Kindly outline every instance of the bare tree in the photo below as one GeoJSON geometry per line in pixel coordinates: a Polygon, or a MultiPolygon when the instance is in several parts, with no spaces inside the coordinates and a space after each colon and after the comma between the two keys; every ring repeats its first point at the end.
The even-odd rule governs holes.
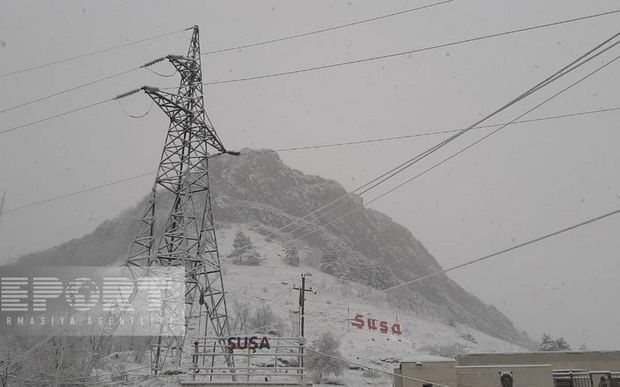
{"type": "Polygon", "coordinates": [[[343,373],[343,364],[330,357],[334,357],[341,358],[342,356],[339,351],[340,342],[338,338],[330,332],[324,332],[312,346],[306,357],[306,366],[314,375],[316,383],[320,383],[325,375],[332,374],[338,376],[343,373]]]}
{"type": "Polygon", "coordinates": [[[292,336],[299,336],[300,334],[300,325],[299,312],[297,311],[289,311],[289,321],[291,325],[291,328],[292,336]]]}
{"type": "Polygon", "coordinates": [[[7,348],[6,354],[0,362],[0,383],[2,387],[9,385],[9,381],[11,377],[16,375],[19,370],[19,363],[13,362],[12,349],[10,343],[7,348]]]}
{"type": "Polygon", "coordinates": [[[248,322],[251,312],[251,308],[247,304],[241,303],[240,304],[236,299],[233,304],[233,312],[231,318],[232,331],[239,333],[246,333],[248,322]]]}
{"type": "Polygon", "coordinates": [[[249,326],[253,329],[258,333],[268,333],[276,335],[280,335],[284,330],[284,324],[282,320],[278,317],[269,305],[262,305],[261,307],[257,308],[255,312],[251,317],[249,321],[249,326]]]}

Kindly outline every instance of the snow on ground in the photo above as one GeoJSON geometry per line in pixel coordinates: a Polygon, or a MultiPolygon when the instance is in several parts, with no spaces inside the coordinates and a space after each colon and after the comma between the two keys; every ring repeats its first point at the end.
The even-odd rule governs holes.
{"type": "MultiPolygon", "coordinates": [[[[309,273],[307,285],[316,290],[317,294],[308,293],[306,300],[306,337],[310,343],[325,331],[333,332],[341,341],[340,351],[343,357],[353,362],[392,372],[400,360],[413,360],[433,354],[429,347],[446,346],[456,346],[467,352],[503,352],[520,351],[524,349],[462,325],[450,326],[410,311],[397,310],[387,304],[385,295],[373,289],[334,277],[302,264],[299,268],[282,263],[283,247],[278,241],[265,242],[265,238],[244,225],[234,225],[218,231],[218,241],[221,252],[229,313],[233,301],[247,303],[253,308],[267,304],[277,313],[289,328],[297,317],[299,292],[291,289],[293,285],[299,286],[301,273],[309,273]],[[244,266],[230,264],[225,257],[233,250],[232,241],[237,230],[242,230],[259,250],[264,262],[259,266],[244,266]],[[378,331],[368,330],[366,326],[361,330],[351,326],[351,321],[358,313],[367,318],[387,321],[390,327],[395,322],[401,323],[402,335],[383,334],[378,331]]],[[[388,377],[362,377],[364,370],[349,370],[343,379],[349,385],[392,385],[388,377]]],[[[299,252],[302,257],[309,252],[302,247],[299,252]]]]}
{"type": "MultiPolygon", "coordinates": [[[[307,293],[305,334],[309,345],[325,331],[329,331],[340,339],[340,352],[343,358],[357,364],[393,373],[400,361],[427,361],[437,353],[431,349],[443,346],[457,348],[466,352],[505,352],[524,351],[522,347],[495,338],[466,326],[456,324],[452,326],[412,311],[398,310],[388,304],[384,293],[362,285],[336,278],[304,264],[304,258],[317,252],[306,246],[298,245],[302,263],[298,268],[282,263],[284,245],[276,239],[266,238],[247,225],[219,225],[218,237],[229,316],[234,315],[235,303],[248,304],[253,310],[264,305],[269,305],[282,321],[285,336],[293,336],[293,327],[298,320],[298,291],[292,289],[293,285],[299,286],[301,273],[312,274],[308,277],[307,286],[313,288],[317,294],[307,293]],[[227,257],[233,250],[233,241],[236,231],[242,231],[249,237],[263,258],[261,266],[244,266],[230,263],[227,257]],[[351,325],[351,321],[358,313],[367,318],[387,321],[390,326],[398,321],[402,331],[401,335],[386,334],[366,329],[357,329],[351,325]]],[[[350,386],[392,386],[391,376],[351,365],[345,367],[345,375],[338,377],[330,376],[329,380],[350,386]]],[[[105,375],[110,372],[136,369],[148,365],[149,357],[139,362],[122,352],[120,362],[115,358],[116,354],[110,355],[107,363],[93,374],[105,375]]],[[[178,385],[180,376],[169,376],[141,383],[134,379],[136,385],[152,385],[167,386],[178,385]]],[[[149,369],[140,369],[129,374],[148,374],[149,369]]]]}

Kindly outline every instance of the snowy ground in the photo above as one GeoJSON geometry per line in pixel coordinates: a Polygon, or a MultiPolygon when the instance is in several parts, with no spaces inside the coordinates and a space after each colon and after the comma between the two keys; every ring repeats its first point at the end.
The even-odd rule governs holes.
{"type": "MultiPolygon", "coordinates": [[[[392,371],[402,361],[429,357],[428,347],[446,345],[461,345],[465,352],[501,352],[519,351],[524,349],[462,325],[451,326],[410,312],[396,310],[387,304],[385,295],[373,289],[328,275],[303,264],[304,256],[313,252],[300,246],[302,265],[296,268],[282,263],[283,247],[276,240],[266,244],[264,237],[241,225],[219,230],[218,241],[222,254],[227,299],[256,305],[267,304],[290,326],[292,320],[297,318],[298,302],[298,292],[291,289],[293,285],[299,285],[301,273],[311,273],[307,285],[316,290],[318,294],[307,294],[306,306],[306,337],[310,343],[324,331],[330,331],[341,339],[340,351],[343,357],[353,362],[388,371],[392,371]],[[227,263],[225,257],[233,250],[232,241],[237,230],[242,230],[253,242],[265,260],[261,266],[241,266],[227,263]],[[365,327],[361,330],[352,326],[350,320],[360,313],[366,318],[388,321],[389,326],[396,322],[400,323],[403,333],[397,336],[369,330],[365,327]]],[[[348,370],[342,380],[349,385],[391,385],[391,377],[362,377],[364,370],[348,370]]]]}

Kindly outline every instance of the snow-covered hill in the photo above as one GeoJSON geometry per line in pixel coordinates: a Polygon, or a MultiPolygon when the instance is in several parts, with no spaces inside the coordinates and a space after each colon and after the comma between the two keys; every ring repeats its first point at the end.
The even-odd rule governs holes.
{"type": "MultiPolygon", "coordinates": [[[[304,215],[346,195],[344,188],[336,182],[316,176],[305,175],[284,165],[275,152],[244,150],[241,157],[223,156],[213,160],[211,179],[213,190],[214,215],[217,231],[231,224],[242,224],[269,238],[268,243],[281,243],[294,239],[306,247],[305,264],[348,281],[383,289],[442,269],[436,260],[410,232],[384,214],[365,207],[361,198],[349,197],[326,210],[309,217],[304,215]],[[320,260],[328,254],[330,261],[323,265],[320,260]],[[293,222],[294,226],[285,227],[293,222]]],[[[496,308],[485,304],[443,274],[428,280],[401,288],[390,297],[390,304],[403,310],[422,312],[444,321],[464,324],[498,338],[521,345],[531,345],[530,339],[496,308]]],[[[138,231],[146,200],[112,220],[104,222],[93,233],[41,252],[24,256],[18,260],[18,265],[103,265],[125,260],[128,248],[138,231]]],[[[157,200],[161,203],[170,203],[170,195],[162,192],[157,200]]],[[[159,218],[165,216],[167,212],[165,208],[156,213],[159,218]]]]}

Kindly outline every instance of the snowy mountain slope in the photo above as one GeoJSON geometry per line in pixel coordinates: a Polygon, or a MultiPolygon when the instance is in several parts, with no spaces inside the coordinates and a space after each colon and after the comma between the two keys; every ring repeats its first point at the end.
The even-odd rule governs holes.
{"type": "MultiPolygon", "coordinates": [[[[295,336],[298,322],[298,291],[292,289],[292,285],[299,285],[301,273],[309,274],[307,285],[315,290],[317,294],[308,294],[306,301],[306,338],[310,346],[324,332],[329,331],[340,339],[340,351],[343,358],[361,365],[390,372],[402,361],[425,361],[442,358],[436,356],[438,349],[448,348],[465,352],[507,352],[525,349],[461,324],[448,324],[432,316],[396,308],[389,303],[386,295],[370,287],[341,279],[306,265],[290,266],[283,262],[285,243],[268,239],[256,231],[257,227],[244,224],[226,224],[219,228],[218,239],[222,259],[228,310],[232,324],[235,318],[237,305],[246,305],[251,313],[266,306],[274,311],[278,319],[263,330],[250,327],[243,331],[233,330],[232,335],[259,335],[263,332],[276,331],[282,336],[295,336]],[[234,236],[239,230],[250,238],[259,251],[263,260],[259,266],[234,265],[228,255],[234,250],[233,244],[234,236]],[[367,318],[399,323],[403,332],[399,335],[355,328],[350,321],[357,312],[367,318]]],[[[349,386],[392,386],[391,376],[348,365],[341,377],[328,376],[327,379],[349,386]]],[[[148,370],[141,369],[147,362],[129,363],[131,356],[121,353],[122,362],[110,355],[101,369],[94,374],[103,374],[115,369],[140,369],[144,375],[148,370]]],[[[299,242],[298,249],[303,261],[308,261],[315,252],[307,245],[299,242]]],[[[160,380],[157,385],[173,386],[181,377],[167,377],[160,380]]],[[[191,364],[190,353],[186,354],[186,364],[191,364]]]]}
{"type": "Polygon", "coordinates": [[[460,343],[469,351],[515,351],[523,348],[460,324],[449,325],[431,316],[395,308],[388,303],[386,295],[366,286],[341,279],[304,265],[297,267],[284,264],[281,257],[284,246],[277,243],[270,243],[270,248],[260,251],[267,261],[257,267],[231,264],[225,258],[232,249],[232,237],[236,230],[244,230],[258,246],[265,239],[240,225],[235,225],[221,231],[220,238],[225,276],[225,285],[230,305],[234,300],[256,306],[267,304],[285,321],[290,313],[298,310],[298,292],[291,289],[292,285],[299,285],[301,273],[309,273],[308,283],[318,294],[308,294],[306,304],[306,335],[310,338],[316,337],[326,330],[331,330],[341,337],[343,352],[363,359],[365,353],[369,361],[378,361],[382,358],[406,359],[429,353],[424,347],[436,345],[460,343]],[[354,327],[346,319],[353,319],[355,312],[370,318],[383,319],[393,322],[398,321],[402,328],[402,335],[384,334],[366,329],[361,330],[354,327]],[[462,338],[467,334],[471,335],[477,343],[462,338]],[[367,294],[374,297],[364,298],[367,294]]]}
{"type": "MultiPolygon", "coordinates": [[[[310,345],[325,331],[333,332],[340,340],[340,351],[344,359],[369,367],[390,372],[397,366],[399,361],[424,360],[436,358],[436,350],[443,347],[452,348],[465,352],[519,351],[523,348],[488,335],[466,326],[458,324],[451,326],[431,316],[400,310],[387,303],[387,296],[370,287],[344,280],[303,264],[297,267],[285,264],[282,259],[285,245],[277,241],[266,242],[265,237],[246,224],[228,224],[218,232],[223,264],[229,314],[234,321],[236,304],[247,305],[251,311],[267,306],[274,311],[279,319],[266,330],[275,330],[283,336],[294,336],[298,317],[298,291],[292,289],[292,285],[299,285],[301,273],[310,274],[307,284],[315,290],[317,294],[308,294],[306,301],[306,337],[310,345]],[[249,236],[255,246],[266,246],[259,250],[264,261],[258,266],[233,265],[228,257],[233,250],[233,239],[238,230],[249,236]],[[353,327],[350,320],[357,313],[380,321],[399,322],[403,334],[397,335],[353,327]]],[[[392,386],[392,380],[389,375],[371,372],[349,364],[341,377],[327,377],[348,386],[370,385],[375,386],[392,386]]],[[[311,247],[299,244],[298,248],[303,260],[313,254],[311,247]]],[[[233,330],[232,335],[261,334],[252,328],[242,332],[233,330]]]]}
{"type": "MultiPolygon", "coordinates": [[[[265,244],[265,238],[253,231],[245,225],[230,225],[218,233],[222,257],[226,290],[230,305],[234,300],[256,306],[267,304],[285,321],[287,314],[298,309],[298,292],[291,289],[293,285],[299,285],[301,273],[309,273],[308,283],[318,294],[308,294],[306,304],[306,331],[308,338],[316,337],[324,330],[334,330],[343,340],[343,346],[348,345],[351,353],[363,353],[371,344],[376,346],[377,351],[367,351],[370,357],[384,358],[393,357],[404,359],[430,353],[420,348],[430,345],[460,343],[470,351],[515,351],[523,348],[493,337],[466,326],[458,324],[449,325],[431,316],[395,308],[388,303],[386,294],[369,287],[335,277],[303,264],[297,267],[284,264],[282,260],[284,245],[274,241],[260,251],[265,260],[260,266],[248,266],[232,264],[226,258],[233,249],[232,242],[235,232],[240,230],[247,234],[258,247],[265,244]],[[354,328],[346,319],[352,319],[357,312],[369,318],[383,319],[400,322],[403,333],[399,336],[354,328]],[[471,334],[478,343],[473,343],[462,338],[467,333],[471,334]],[[390,344],[385,346],[379,345],[382,341],[390,344]]],[[[301,255],[311,253],[301,245],[301,255]]]]}

